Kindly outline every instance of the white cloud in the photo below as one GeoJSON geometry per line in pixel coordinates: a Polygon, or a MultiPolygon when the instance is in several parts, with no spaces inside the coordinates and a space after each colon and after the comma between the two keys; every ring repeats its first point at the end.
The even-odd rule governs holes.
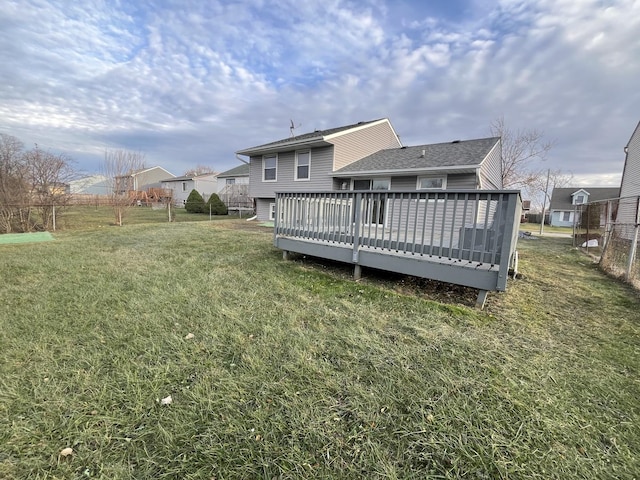
{"type": "Polygon", "coordinates": [[[48,1],[4,1],[0,30],[0,131],[79,155],[109,148],[146,149],[149,162],[165,163],[165,167],[178,173],[190,165],[208,163],[220,171],[235,165],[234,150],[287,136],[290,117],[302,125],[300,132],[388,116],[407,144],[487,135],[490,121],[501,114],[516,128],[538,128],[559,141],[549,160],[553,167],[608,178],[622,169],[622,149],[638,119],[640,64],[640,2],[631,0],[583,1],[562,0],[463,2],[466,17],[438,17],[405,1],[400,22],[396,6],[381,0],[357,3],[335,0],[320,3],[274,0],[234,2],[181,2],[179,6],[90,2],[60,6],[48,1]]]}

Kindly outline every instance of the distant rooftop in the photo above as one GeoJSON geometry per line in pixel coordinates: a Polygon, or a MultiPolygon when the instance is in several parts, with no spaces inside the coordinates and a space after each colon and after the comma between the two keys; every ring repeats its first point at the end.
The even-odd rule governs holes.
{"type": "Polygon", "coordinates": [[[218,178],[245,176],[248,176],[250,173],[250,168],[249,164],[243,164],[223,172],[218,175],[218,178]]]}

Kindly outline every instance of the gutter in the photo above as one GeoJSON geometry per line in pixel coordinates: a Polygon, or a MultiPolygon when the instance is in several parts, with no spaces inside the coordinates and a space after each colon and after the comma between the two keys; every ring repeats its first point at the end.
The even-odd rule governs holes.
{"type": "Polygon", "coordinates": [[[342,171],[340,170],[327,173],[331,177],[342,176],[356,177],[361,176],[380,176],[394,174],[408,174],[413,175],[422,173],[429,174],[442,172],[445,173],[451,171],[460,171],[460,173],[470,173],[474,171],[479,173],[480,165],[476,164],[477,165],[455,166],[418,168],[412,169],[384,170],[350,171],[342,171]]]}

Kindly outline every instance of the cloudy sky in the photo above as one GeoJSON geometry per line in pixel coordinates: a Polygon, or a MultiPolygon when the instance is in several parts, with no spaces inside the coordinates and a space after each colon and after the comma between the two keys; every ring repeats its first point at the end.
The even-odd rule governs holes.
{"type": "Polygon", "coordinates": [[[512,129],[537,129],[556,144],[543,166],[572,172],[581,185],[618,185],[624,161],[623,149],[640,118],[640,0],[247,0],[241,1],[203,0],[0,0],[0,132],[16,136],[29,147],[36,143],[49,150],[69,154],[85,172],[98,172],[105,150],[124,149],[144,152],[148,166],[158,164],[177,175],[201,163],[220,171],[239,165],[234,151],[289,136],[291,119],[300,133],[385,117],[390,119],[405,146],[489,136],[489,123],[501,115],[512,129]]]}

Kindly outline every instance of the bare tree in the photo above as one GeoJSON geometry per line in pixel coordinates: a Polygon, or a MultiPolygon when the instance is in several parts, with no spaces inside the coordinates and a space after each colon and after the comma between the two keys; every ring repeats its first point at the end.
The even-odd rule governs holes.
{"type": "Polygon", "coordinates": [[[569,172],[565,172],[559,169],[553,170],[542,170],[532,176],[529,182],[524,189],[526,195],[528,195],[534,205],[544,212],[548,207],[551,197],[554,188],[561,188],[569,186],[573,181],[573,174],[569,172]]]}
{"type": "Polygon", "coordinates": [[[24,145],[18,138],[5,134],[0,134],[0,229],[6,233],[10,233],[14,227],[14,222],[26,213],[21,210],[23,205],[28,203],[28,195],[27,170],[24,161],[23,153],[24,145]]]}
{"type": "Polygon", "coordinates": [[[196,176],[208,174],[213,174],[217,173],[215,170],[208,166],[202,165],[197,165],[196,167],[188,170],[184,173],[184,176],[196,176]]]}
{"type": "Polygon", "coordinates": [[[548,153],[553,146],[555,141],[545,141],[543,132],[536,130],[512,130],[506,124],[503,116],[496,119],[491,123],[490,130],[492,136],[502,137],[502,174],[503,188],[523,188],[531,183],[540,174],[530,166],[534,160],[545,160],[548,153]]]}
{"type": "Polygon", "coordinates": [[[144,168],[145,155],[140,152],[133,152],[125,150],[106,150],[105,154],[103,168],[103,173],[107,179],[110,193],[110,201],[114,209],[115,221],[116,225],[123,226],[123,218],[128,208],[135,204],[135,198],[130,195],[134,189],[133,174],[138,171],[144,168]]]}
{"type": "Polygon", "coordinates": [[[75,172],[72,166],[72,160],[63,154],[54,154],[48,151],[44,151],[36,145],[33,149],[25,153],[24,157],[28,172],[30,191],[30,197],[40,215],[42,226],[45,230],[49,230],[52,226],[55,214],[57,214],[56,207],[63,207],[68,203],[69,195],[67,188],[68,183],[73,177],[75,172]]]}
{"type": "Polygon", "coordinates": [[[31,150],[25,152],[23,143],[15,137],[0,133],[0,229],[5,232],[18,231],[29,231],[35,228],[49,229],[53,226],[55,207],[66,205],[67,193],[66,188],[73,175],[72,161],[63,154],[57,155],[40,149],[37,145],[31,150]]]}

